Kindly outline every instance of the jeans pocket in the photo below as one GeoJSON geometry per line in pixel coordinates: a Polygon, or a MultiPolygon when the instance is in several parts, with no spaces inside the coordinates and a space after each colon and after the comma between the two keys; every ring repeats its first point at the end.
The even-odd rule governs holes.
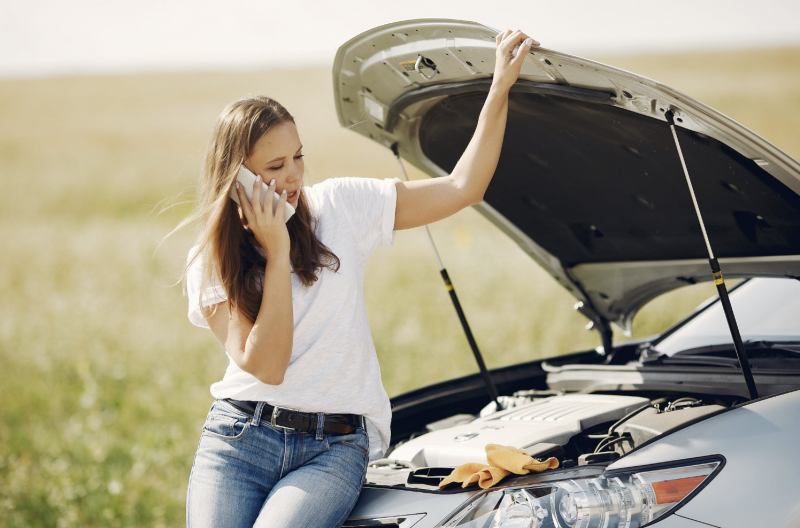
{"type": "Polygon", "coordinates": [[[336,444],[348,447],[357,451],[366,458],[368,455],[368,441],[364,432],[358,432],[354,434],[344,435],[327,435],[328,440],[330,445],[334,445],[336,444]]]}
{"type": "Polygon", "coordinates": [[[249,422],[243,418],[239,418],[224,414],[219,414],[211,412],[207,417],[202,430],[202,434],[231,441],[238,440],[245,436],[250,426],[249,422]]]}
{"type": "Polygon", "coordinates": [[[362,454],[362,455],[367,456],[367,450],[362,447],[352,443],[342,441],[344,442],[339,442],[341,445],[349,447],[355,449],[362,454]]]}

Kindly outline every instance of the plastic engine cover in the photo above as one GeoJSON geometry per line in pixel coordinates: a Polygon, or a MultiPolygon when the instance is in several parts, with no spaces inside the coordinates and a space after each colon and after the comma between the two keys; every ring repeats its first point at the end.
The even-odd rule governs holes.
{"type": "Polygon", "coordinates": [[[486,461],[485,446],[489,444],[510,445],[521,449],[542,442],[564,445],[573,436],[588,428],[606,422],[618,420],[634,410],[649,403],[648,399],[639,397],[606,395],[578,394],[539,399],[528,404],[502,411],[483,418],[479,418],[469,423],[431,432],[413,439],[398,447],[388,456],[392,459],[410,461],[417,467],[444,466],[457,466],[465,463],[486,461]]]}

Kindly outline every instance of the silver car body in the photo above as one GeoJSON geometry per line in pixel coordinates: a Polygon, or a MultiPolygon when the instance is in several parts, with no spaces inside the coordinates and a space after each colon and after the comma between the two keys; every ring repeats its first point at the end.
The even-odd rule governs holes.
{"type": "MultiPolygon", "coordinates": [[[[644,392],[717,394],[726,403],[694,419],[655,436],[609,464],[578,465],[510,481],[500,486],[534,486],[549,482],[566,482],[605,474],[715,457],[717,469],[702,485],[654,523],[665,528],[738,527],[800,527],[800,464],[796,460],[800,426],[800,370],[764,367],[755,371],[762,400],[749,401],[739,369],[708,367],[645,365],[639,360],[637,344],[614,347],[637,353],[631,361],[594,361],[589,353],[527,367],[540,374],[553,394],[508,399],[506,410],[486,409],[479,415],[456,415],[429,425],[427,435],[405,437],[384,460],[371,466],[362,494],[345,527],[390,526],[423,528],[446,525],[455,513],[473,506],[483,496],[477,488],[441,491],[412,478],[421,469],[436,467],[446,470],[464,462],[477,462],[486,443],[502,443],[532,449],[544,445],[565,445],[581,434],[618,419],[625,420],[648,399],[644,392]]],[[[452,97],[487,90],[494,65],[496,30],[472,22],[448,20],[412,20],[371,29],[341,46],[333,67],[334,92],[340,124],[388,148],[397,148],[401,157],[434,178],[447,174],[440,159],[432,160],[431,137],[425,137],[429,114],[452,97]]],[[[725,255],[719,260],[727,278],[778,277],[790,280],[800,277],[800,251],[786,226],[799,226],[800,164],[772,144],[731,119],[693,99],[658,82],[603,64],[537,47],[524,61],[516,93],[567,99],[623,111],[664,129],[665,111],[672,111],[685,138],[709,139],[766,181],[773,201],[782,201],[782,214],[751,214],[761,224],[744,233],[757,242],[765,240],[761,231],[784,230],[786,244],[777,250],[725,255]]],[[[711,279],[706,259],[692,250],[684,252],[690,257],[640,258],[573,260],[539,242],[503,209],[486,201],[476,208],[514,241],[577,299],[579,309],[597,328],[610,334],[609,323],[629,332],[634,315],[647,301],[681,286],[711,279]]],[[[436,401],[436,393],[456,401],[453,385],[413,398],[398,397],[394,413],[436,401]]],[[[659,210],[642,192],[630,191],[632,200],[659,215],[659,210]]],[[[528,161],[546,170],[549,161],[534,151],[528,161]]],[[[547,208],[531,199],[531,211],[547,208]]],[[[635,147],[628,146],[628,154],[641,156],[635,147]]],[[[741,187],[726,183],[731,192],[739,192],[741,187]]],[[[759,288],[758,280],[742,287],[759,288]]],[[[757,207],[768,208],[769,199],[757,207]]]]}

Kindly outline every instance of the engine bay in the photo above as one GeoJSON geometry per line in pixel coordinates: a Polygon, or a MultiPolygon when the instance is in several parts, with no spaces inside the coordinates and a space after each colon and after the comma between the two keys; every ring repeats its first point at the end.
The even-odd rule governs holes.
{"type": "Polygon", "coordinates": [[[645,395],[564,393],[550,390],[526,390],[499,397],[500,410],[494,401],[475,414],[458,414],[426,425],[424,430],[393,446],[384,458],[370,464],[367,471],[367,485],[437,489],[438,483],[457,466],[470,462],[486,463],[485,446],[489,444],[507,445],[524,449],[535,458],[557,457],[562,468],[610,463],[652,439],[695,421],[727,409],[735,402],[724,398],[678,394],[649,394],[645,395]]]}

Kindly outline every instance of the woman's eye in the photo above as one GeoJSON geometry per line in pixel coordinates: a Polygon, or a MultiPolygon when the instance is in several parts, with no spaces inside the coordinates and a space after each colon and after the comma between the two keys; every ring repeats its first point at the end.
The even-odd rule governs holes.
{"type": "Polygon", "coordinates": [[[267,170],[275,171],[279,170],[283,168],[283,165],[276,167],[271,167],[267,170]]]}
{"type": "Polygon", "coordinates": [[[296,158],[294,159],[300,159],[304,157],[304,155],[302,154],[294,157],[296,158]]]}

